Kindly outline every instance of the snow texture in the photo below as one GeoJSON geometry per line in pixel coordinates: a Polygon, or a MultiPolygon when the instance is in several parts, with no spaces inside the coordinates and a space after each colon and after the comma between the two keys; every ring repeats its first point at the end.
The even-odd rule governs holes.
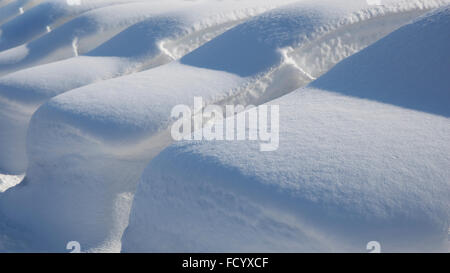
{"type": "MultiPolygon", "coordinates": [[[[4,51],[23,44],[44,34],[47,32],[47,26],[55,28],[82,13],[91,10],[115,4],[124,3],[135,2],[140,0],[96,0],[90,1],[81,5],[68,5],[66,0],[45,0],[41,1],[23,0],[19,0],[1,9],[5,12],[5,17],[12,13],[14,16],[2,24],[0,28],[1,33],[0,40],[0,50],[4,51]],[[23,14],[19,11],[22,10],[23,14]]],[[[1,57],[5,57],[3,53],[1,57]]]]}
{"type": "Polygon", "coordinates": [[[441,250],[444,231],[448,226],[448,113],[445,107],[448,96],[448,79],[443,76],[448,69],[448,52],[441,52],[448,44],[448,8],[397,30],[430,10],[449,4],[446,0],[386,0],[379,7],[360,0],[222,1],[208,0],[134,1],[104,0],[74,9],[58,6],[59,1],[39,1],[19,15],[12,15],[1,25],[0,80],[0,173],[27,174],[22,182],[0,194],[0,251],[64,251],[68,241],[78,241],[87,252],[137,251],[364,251],[367,241],[382,240],[385,250],[441,250]],[[235,142],[172,144],[169,127],[176,121],[169,116],[173,107],[180,104],[192,105],[194,96],[201,96],[207,104],[262,104],[270,101],[281,106],[281,146],[277,152],[259,153],[259,143],[235,142]],[[45,23],[23,34],[12,31],[23,29],[34,17],[45,23]],[[129,226],[124,237],[135,192],[141,178],[129,226]],[[429,54],[415,62],[417,51],[429,54]],[[50,4],[49,12],[33,12],[50,4]],[[416,76],[408,86],[410,75],[416,76]]]}
{"type": "MultiPolygon", "coordinates": [[[[97,44],[100,36],[108,28],[116,32],[132,22],[143,18],[142,14],[149,18],[131,26],[85,55],[22,70],[0,77],[0,126],[5,129],[0,134],[0,150],[6,151],[0,157],[0,169],[4,172],[24,172],[26,168],[25,142],[26,132],[31,116],[39,106],[54,96],[82,86],[161,65],[180,57],[237,24],[274,6],[268,1],[242,0],[238,6],[223,2],[185,2],[175,5],[162,0],[162,4],[150,3],[139,3],[115,6],[99,9],[77,18],[56,30],[64,46],[54,42],[50,34],[39,40],[47,52],[57,51],[59,55],[73,55],[72,40],[69,36],[82,30],[84,34],[77,36],[78,51],[83,52],[86,45],[82,36],[94,35],[97,44]],[[127,22],[120,25],[121,17],[127,22]],[[118,12],[121,16],[111,16],[118,12]],[[94,22],[90,18],[97,18],[94,22]],[[72,22],[84,22],[79,24],[72,22]],[[130,41],[136,41],[130,45],[130,41]]],[[[38,47],[34,55],[40,58],[48,58],[48,54],[43,53],[42,47],[38,47]]]]}
{"type": "Polygon", "coordinates": [[[0,174],[0,192],[4,192],[8,189],[13,187],[17,185],[22,181],[24,176],[22,175],[18,176],[6,175],[0,174]]]}
{"type": "Polygon", "coordinates": [[[280,107],[280,149],[269,153],[260,153],[258,143],[246,141],[238,142],[183,142],[170,146],[152,161],[145,171],[135,196],[129,225],[123,237],[123,251],[189,252],[220,251],[230,252],[241,251],[321,252],[336,251],[366,252],[367,241],[381,242],[383,252],[412,251],[447,251],[447,235],[450,218],[450,125],[447,108],[442,106],[449,104],[449,80],[445,75],[450,69],[449,35],[450,21],[450,5],[418,19],[396,31],[362,51],[346,59],[310,85],[268,103],[280,107]]]}
{"type": "Polygon", "coordinates": [[[88,52],[109,39],[127,27],[156,14],[153,12],[174,9],[174,2],[181,7],[193,2],[172,0],[168,1],[142,0],[128,1],[123,0],[105,1],[93,1],[86,5],[68,6],[65,1],[56,0],[44,2],[1,26],[0,53],[0,76],[22,69],[76,56],[88,52]]]}

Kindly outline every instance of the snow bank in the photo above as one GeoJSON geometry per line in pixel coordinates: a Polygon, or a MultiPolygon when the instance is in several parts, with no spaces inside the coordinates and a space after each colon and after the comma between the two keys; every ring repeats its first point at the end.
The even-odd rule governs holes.
{"type": "Polygon", "coordinates": [[[445,75],[450,69],[449,49],[450,5],[429,14],[398,30],[373,45],[338,64],[329,72],[310,85],[268,103],[280,106],[280,148],[273,152],[260,152],[259,143],[246,141],[186,142],[170,146],[156,157],[147,168],[135,195],[129,226],[122,237],[123,251],[156,251],[160,252],[265,251],[348,251],[365,252],[368,241],[379,241],[383,251],[447,251],[447,233],[450,222],[450,122],[444,104],[449,105],[449,80],[445,75]],[[416,102],[423,99],[423,106],[416,102]]]}
{"type": "Polygon", "coordinates": [[[274,96],[278,96],[310,81],[342,58],[361,49],[403,23],[441,2],[431,1],[400,2],[382,7],[370,7],[360,1],[303,2],[279,9],[254,18],[232,29],[178,61],[143,72],[79,88],[54,98],[40,108],[33,117],[29,129],[27,148],[30,163],[23,187],[17,187],[2,196],[1,207],[7,217],[19,225],[28,227],[44,241],[40,248],[58,250],[68,240],[78,240],[88,249],[96,249],[105,242],[112,242],[119,237],[127,223],[129,205],[140,175],[150,159],[172,141],[166,129],[173,121],[169,117],[173,105],[181,104],[191,105],[193,96],[202,96],[207,103],[230,100],[249,102],[263,101],[274,96]],[[231,63],[240,66],[239,58],[259,62],[258,66],[231,67],[231,63]],[[309,48],[325,47],[340,43],[337,51],[313,50],[309,48]],[[264,57],[259,59],[255,58],[249,47],[264,57]],[[239,54],[233,56],[232,52],[248,52],[250,57],[239,54]],[[310,70],[297,66],[302,60],[310,70]],[[204,56],[209,56],[211,63],[206,62],[204,56]]]}
{"type": "MultiPolygon", "coordinates": [[[[165,42],[163,52],[176,58],[228,28],[244,19],[264,11],[275,6],[271,1],[241,1],[238,5],[222,2],[211,4],[207,1],[201,5],[191,5],[191,10],[185,11],[180,10],[163,13],[130,28],[93,51],[86,56],[30,69],[11,74],[2,78],[4,105],[4,128],[9,128],[3,132],[5,148],[14,152],[14,156],[6,154],[3,163],[12,166],[12,159],[19,159],[14,162],[23,166],[24,160],[20,158],[21,141],[25,136],[28,120],[35,108],[48,98],[68,89],[75,84],[93,82],[95,77],[111,77],[107,71],[119,72],[141,63],[145,67],[149,67],[151,59],[161,55],[161,41],[165,42]],[[154,44],[145,48],[140,46],[125,50],[121,46],[133,36],[148,34],[145,40],[154,44]],[[77,72],[71,75],[73,67],[69,68],[67,64],[76,64],[78,60],[78,66],[84,67],[87,65],[98,74],[77,72]],[[166,28],[172,19],[172,28],[158,31],[157,27],[148,31],[144,28],[164,23],[166,28]],[[106,57],[114,54],[119,56],[114,58],[106,57]],[[66,76],[65,81],[61,81],[60,76],[66,76]],[[15,126],[23,126],[16,130],[15,126]]],[[[124,194],[120,198],[115,194],[105,194],[104,198],[81,196],[91,201],[97,199],[105,204],[95,209],[89,206],[93,203],[73,204],[73,208],[80,211],[80,215],[67,213],[68,206],[62,206],[57,214],[66,215],[58,220],[72,227],[65,227],[64,235],[48,231],[50,235],[41,234],[37,237],[43,237],[44,244],[36,243],[37,248],[61,251],[61,243],[70,240],[67,235],[84,233],[78,239],[85,242],[82,246],[92,250],[120,249],[116,242],[120,242],[121,233],[125,227],[128,216],[126,206],[131,203],[128,192],[134,192],[134,188],[125,187],[124,194]],[[90,226],[90,230],[79,230],[75,224],[80,218],[90,226]],[[126,204],[113,206],[117,202],[126,204]],[[94,225],[93,218],[98,219],[94,225]],[[95,215],[106,215],[99,218],[95,215]],[[90,219],[88,223],[83,219],[90,219]]],[[[42,209],[37,209],[35,216],[26,215],[37,221],[30,220],[37,224],[36,233],[40,229],[39,225],[45,224],[46,217],[51,217],[55,220],[53,210],[46,212],[42,209]]],[[[49,205],[47,193],[43,195],[26,190],[14,189],[24,195],[31,194],[33,200],[42,200],[49,205]]],[[[108,187],[116,182],[102,179],[98,188],[93,192],[100,193],[102,187],[108,187]]],[[[56,203],[66,202],[64,196],[58,197],[59,188],[49,195],[61,200],[50,199],[56,203]]],[[[139,163],[139,172],[131,173],[133,181],[137,181],[145,163],[139,163]]],[[[24,213],[31,208],[24,205],[19,205],[13,209],[24,213]]],[[[75,192],[81,192],[87,189],[74,187],[70,194],[76,196],[75,192]]],[[[123,169],[117,168],[117,175],[123,175],[123,169]]],[[[198,83],[212,82],[207,77],[198,83]]],[[[133,167],[138,163],[133,159],[130,163],[133,167]]],[[[13,192],[6,196],[20,196],[13,192]]],[[[156,79],[167,76],[159,74],[156,79]]],[[[94,160],[94,164],[105,164],[94,160]]],[[[28,178],[22,184],[28,185],[28,178]]],[[[218,79],[219,83],[226,80],[218,79]]],[[[114,164],[112,160],[107,165],[114,164]]],[[[58,223],[55,227],[61,229],[58,223]]],[[[194,75],[188,73],[186,77],[194,75]]],[[[28,173],[28,177],[34,176],[28,173]]]]}
{"type": "MultiPolygon", "coordinates": [[[[34,24],[35,16],[47,15],[53,20],[52,14],[44,4],[38,5],[32,10],[23,15],[31,18],[29,19],[16,18],[21,25],[12,24],[15,22],[8,22],[8,26],[11,25],[11,32],[6,30],[6,25],[3,26],[1,37],[8,43],[12,43],[15,39],[21,35],[29,35],[23,29],[40,32],[47,32],[46,26],[50,27],[51,31],[45,35],[40,37],[25,44],[21,44],[25,41],[16,42],[19,46],[0,52],[0,75],[2,75],[40,64],[43,64],[68,58],[86,53],[108,40],[131,25],[162,12],[175,9],[174,2],[178,8],[191,6],[196,2],[185,1],[147,1],[143,0],[142,2],[134,2],[123,4],[118,4],[92,10],[84,13],[58,27],[46,23],[42,26],[34,24]],[[33,27],[27,27],[22,25],[27,22],[29,23],[33,22],[33,27]],[[10,33],[15,37],[8,37],[6,32],[10,33]]],[[[65,9],[72,11],[72,6],[66,8],[67,4],[63,4],[59,1],[56,7],[60,8],[61,4],[65,9]]],[[[38,21],[45,21],[42,18],[38,21]]]]}
{"type": "MultiPolygon", "coordinates": [[[[23,70],[3,76],[0,80],[0,127],[2,131],[0,135],[0,150],[5,151],[0,157],[0,170],[16,173],[25,171],[27,164],[25,153],[25,138],[29,120],[36,109],[43,103],[52,97],[70,90],[92,83],[150,68],[169,62],[174,58],[178,58],[246,19],[274,7],[271,1],[263,1],[245,0],[237,6],[228,2],[194,2],[190,1],[175,5],[166,3],[162,5],[148,4],[139,4],[127,5],[127,9],[140,10],[133,15],[125,15],[123,6],[118,7],[125,18],[136,16],[144,12],[151,17],[128,28],[93,50],[86,55],[23,70]]],[[[91,13],[89,17],[101,15],[105,18],[114,18],[116,25],[118,16],[110,17],[109,13],[117,11],[115,7],[110,7],[106,16],[103,8],[91,13]]],[[[79,45],[81,50],[84,41],[80,38],[79,45]]],[[[65,38],[69,34],[65,31],[61,31],[65,38]]],[[[67,44],[67,51],[73,50],[67,44]]],[[[47,43],[48,39],[42,41],[47,43]]]]}
{"type": "Polygon", "coordinates": [[[2,7],[9,4],[14,1],[16,0],[0,0],[0,7],[2,7]]]}
{"type": "Polygon", "coordinates": [[[90,10],[118,3],[126,3],[131,2],[126,0],[96,0],[83,3],[80,5],[69,5],[67,1],[59,0],[29,1],[31,0],[18,0],[1,9],[5,12],[5,17],[11,14],[15,17],[1,25],[0,30],[0,51],[2,51],[18,46],[44,34],[47,32],[47,26],[55,28],[74,17],[90,10]],[[14,14],[14,9],[16,9],[14,14]]]}

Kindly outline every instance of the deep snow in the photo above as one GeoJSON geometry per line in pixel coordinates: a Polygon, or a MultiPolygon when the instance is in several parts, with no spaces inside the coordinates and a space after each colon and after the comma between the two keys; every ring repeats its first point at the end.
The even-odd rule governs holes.
{"type": "Polygon", "coordinates": [[[62,1],[57,0],[47,3],[42,3],[26,13],[3,25],[0,30],[4,46],[0,46],[3,50],[0,54],[0,76],[33,66],[52,62],[83,54],[97,47],[129,26],[162,12],[172,10],[178,6],[179,8],[192,6],[195,2],[176,0],[165,1],[145,0],[136,0],[130,2],[123,0],[93,2],[89,5],[69,6],[62,1]],[[60,27],[54,22],[57,18],[61,18],[60,27]],[[34,18],[43,15],[47,18],[34,18]],[[52,31],[46,30],[48,25],[52,31]],[[103,5],[97,8],[98,3],[103,5]],[[73,19],[66,22],[69,18],[73,19]]]}
{"type": "MultiPolygon", "coordinates": [[[[319,78],[309,86],[272,102],[281,104],[281,148],[274,153],[260,154],[256,143],[184,143],[171,146],[153,161],[143,177],[127,234],[122,240],[125,251],[250,251],[365,251],[366,241],[381,239],[387,250],[442,250],[443,229],[448,218],[448,155],[448,118],[445,106],[449,96],[436,85],[429,89],[436,98],[422,91],[434,81],[446,87],[447,55],[439,53],[448,43],[447,10],[432,16],[429,24],[422,21],[403,28],[337,66],[321,78],[333,66],[433,8],[450,2],[442,0],[385,0],[382,6],[369,5],[364,1],[306,0],[254,16],[276,4],[247,0],[248,8],[243,8],[242,1],[144,1],[117,5],[105,0],[83,12],[67,16],[47,34],[31,35],[24,44],[0,53],[0,59],[14,61],[0,70],[8,74],[0,78],[0,172],[18,173],[28,169],[24,181],[0,195],[0,251],[64,251],[67,241],[79,241],[85,251],[119,251],[138,181],[149,161],[172,142],[168,129],[174,120],[169,117],[172,107],[180,103],[191,105],[194,96],[202,96],[207,103],[260,104],[284,95],[319,78]],[[428,47],[433,49],[414,64],[412,56],[428,47]],[[391,47],[396,54],[381,58],[391,47]],[[161,10],[139,9],[157,5],[161,10]],[[129,10],[115,19],[125,6],[129,10]],[[404,100],[407,87],[413,91],[404,100]],[[189,217],[200,220],[196,223],[188,221],[189,217]],[[404,46],[403,39],[413,46],[404,46]],[[193,240],[202,233],[202,240],[193,240]],[[255,243],[256,235],[263,239],[255,243]]],[[[4,24],[19,20],[29,10],[4,24]]]]}
{"type": "Polygon", "coordinates": [[[379,241],[384,252],[409,251],[448,251],[447,233],[450,222],[450,123],[445,106],[449,104],[449,79],[445,76],[450,70],[450,54],[449,49],[450,5],[403,27],[359,53],[346,59],[310,85],[268,103],[280,106],[280,149],[270,153],[261,153],[256,142],[184,142],[172,145],[151,162],[144,174],[135,196],[129,225],[123,237],[123,251],[195,252],[212,251],[297,251],[346,251],[365,252],[368,241],[379,241]],[[425,101],[424,105],[417,104],[418,99],[425,101]]]}
{"type": "Polygon", "coordinates": [[[10,188],[14,187],[15,186],[21,182],[23,178],[23,176],[10,175],[6,175],[0,174],[0,192],[4,192],[10,188]]]}

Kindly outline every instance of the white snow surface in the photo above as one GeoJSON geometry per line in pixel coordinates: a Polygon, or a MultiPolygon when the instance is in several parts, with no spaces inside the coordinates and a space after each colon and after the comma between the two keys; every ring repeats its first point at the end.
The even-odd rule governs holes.
{"type": "Polygon", "coordinates": [[[22,8],[24,12],[29,9],[33,7],[41,2],[41,0],[13,0],[15,1],[9,0],[11,1],[4,1],[0,2],[0,24],[2,24],[20,15],[20,8],[22,8]]]}
{"type": "Polygon", "coordinates": [[[450,84],[447,74],[450,69],[449,35],[450,23],[450,5],[418,19],[343,61],[310,85],[268,103],[280,106],[280,146],[277,151],[266,153],[259,151],[259,143],[247,141],[235,142],[183,142],[172,145],[155,158],[146,169],[135,195],[129,225],[122,239],[123,251],[190,252],[217,251],[333,252],[337,251],[366,252],[366,244],[371,241],[379,241],[383,252],[448,252],[447,234],[450,221],[450,122],[448,115],[450,84]]]}
{"type": "MultiPolygon", "coordinates": [[[[114,6],[93,11],[74,20],[84,22],[86,18],[99,17],[94,23],[89,19],[89,25],[98,25],[93,32],[97,41],[106,27],[118,32],[121,16],[125,19],[127,25],[134,21],[135,17],[141,18],[143,13],[148,18],[131,26],[85,55],[22,70],[0,77],[0,126],[4,128],[0,136],[0,149],[6,151],[0,158],[0,170],[11,172],[24,172],[27,165],[25,150],[25,138],[29,120],[36,109],[50,98],[69,90],[93,83],[161,65],[180,57],[244,20],[277,6],[270,1],[242,0],[238,5],[229,2],[205,1],[184,1],[180,4],[168,3],[163,0],[162,4],[150,3],[138,3],[114,6]],[[121,13],[119,17],[110,14],[121,13]]],[[[45,47],[45,51],[56,51],[60,54],[72,54],[71,40],[67,36],[82,30],[88,34],[87,24],[74,25],[70,22],[56,30],[64,37],[65,49],[60,49],[61,46],[49,41],[47,35],[38,41],[45,47]]],[[[81,52],[85,44],[83,39],[78,38],[78,47],[81,52]]],[[[39,47],[35,53],[36,57],[46,56],[39,47]]]]}
{"type": "MultiPolygon", "coordinates": [[[[39,25],[24,38],[7,34],[4,49],[17,45],[0,53],[0,145],[0,173],[21,174],[26,170],[26,176],[20,184],[0,194],[0,251],[64,251],[68,241],[78,241],[87,252],[135,251],[365,251],[367,241],[380,240],[387,251],[442,251],[444,231],[448,229],[448,109],[448,80],[444,75],[448,68],[448,7],[408,25],[414,19],[433,9],[449,4],[448,0],[385,0],[380,7],[358,0],[245,1],[183,0],[114,1],[103,0],[74,11],[57,12],[49,33],[43,34],[39,25]],[[259,153],[259,143],[246,142],[180,143],[173,145],[168,129],[175,120],[170,117],[171,108],[179,104],[192,105],[194,96],[201,96],[207,104],[279,104],[281,108],[280,149],[271,153],[259,153]],[[142,179],[134,202],[130,224],[124,237],[136,187],[142,179]]],[[[30,12],[44,5],[57,5],[55,1],[41,1],[23,14],[8,19],[0,28],[21,29],[33,18],[47,18],[44,12],[30,12]]]]}
{"type": "MultiPolygon", "coordinates": [[[[10,18],[0,26],[0,50],[4,50],[12,48],[28,42],[46,33],[49,25],[52,29],[83,13],[95,9],[115,4],[126,3],[141,1],[147,0],[94,0],[84,2],[80,5],[68,5],[67,1],[63,0],[44,0],[40,1],[26,0],[18,0],[0,9],[4,14],[1,18],[10,18]],[[23,10],[23,14],[20,13],[20,9],[23,10]]],[[[6,57],[2,52],[2,59],[6,57]]]]}
{"type": "Polygon", "coordinates": [[[0,76],[33,66],[52,62],[80,55],[90,51],[131,25],[162,12],[191,6],[196,2],[177,0],[162,1],[150,0],[140,0],[128,1],[122,0],[91,2],[87,5],[68,6],[64,1],[56,0],[49,2],[42,3],[29,11],[1,26],[1,40],[5,46],[0,45],[0,71],[0,76]],[[64,24],[55,25],[54,20],[60,17],[64,19],[64,24]],[[47,18],[34,18],[44,16],[47,18]],[[46,29],[50,27],[50,32],[46,29]]]}
{"type": "Polygon", "coordinates": [[[22,175],[8,175],[0,174],[0,192],[4,192],[10,188],[11,188],[17,185],[23,180],[24,176],[22,175]]]}

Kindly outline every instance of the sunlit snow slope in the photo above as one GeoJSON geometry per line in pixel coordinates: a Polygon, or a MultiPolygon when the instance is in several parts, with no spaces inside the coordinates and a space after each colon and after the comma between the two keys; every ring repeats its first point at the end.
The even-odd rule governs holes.
{"type": "MultiPolygon", "coordinates": [[[[0,15],[4,15],[0,19],[6,19],[0,27],[0,50],[10,49],[30,41],[48,32],[47,26],[53,29],[59,26],[65,22],[84,12],[98,8],[121,3],[127,3],[140,1],[145,2],[152,2],[156,0],[95,0],[87,1],[82,5],[68,5],[66,0],[43,0],[39,1],[33,0],[17,0],[4,7],[0,8],[0,15]]],[[[6,55],[14,55],[11,53],[18,53],[19,50],[24,51],[22,47],[14,51],[8,51],[2,52],[0,64],[4,64],[6,55]]]]}
{"type": "Polygon", "coordinates": [[[280,145],[277,151],[261,153],[257,142],[188,142],[176,144],[165,150],[149,164],[135,196],[129,224],[123,238],[124,251],[341,251],[366,252],[366,244],[371,241],[379,241],[384,252],[409,251],[448,251],[447,233],[450,219],[450,123],[448,116],[450,81],[447,74],[450,69],[450,6],[431,13],[398,30],[371,46],[340,63],[329,72],[308,86],[267,104],[280,106],[280,145]]]}
{"type": "Polygon", "coordinates": [[[408,23],[431,10],[448,4],[449,0],[384,0],[380,7],[361,0],[285,0],[281,1],[157,0],[126,1],[112,0],[92,1],[92,5],[55,12],[35,12],[45,4],[57,8],[62,1],[43,1],[17,15],[12,15],[0,27],[7,34],[0,36],[0,93],[0,173],[20,174],[26,171],[24,181],[14,187],[21,177],[3,176],[0,190],[12,187],[0,195],[0,251],[64,251],[68,241],[79,241],[84,251],[120,251],[141,251],[364,251],[367,241],[380,240],[387,250],[442,250],[443,227],[448,218],[446,173],[448,133],[447,93],[434,83],[448,84],[442,74],[449,70],[444,54],[439,53],[448,42],[448,36],[436,36],[447,27],[447,10],[443,10],[413,24],[408,23]],[[259,143],[184,143],[171,146],[170,127],[176,120],[170,116],[173,107],[180,104],[192,105],[195,96],[201,96],[207,104],[261,104],[270,101],[281,106],[280,149],[270,153],[259,153],[259,143]],[[140,178],[141,182],[126,237],[120,240],[128,223],[132,201],[140,178]],[[33,18],[41,18],[29,34],[13,33],[26,27],[33,18]],[[419,50],[427,53],[415,63],[413,57],[419,50]]]}
{"type": "MultiPolygon", "coordinates": [[[[269,1],[253,0],[246,0],[237,5],[226,2],[202,1],[196,2],[186,1],[176,4],[164,1],[160,4],[153,3],[138,3],[114,6],[96,10],[73,20],[55,31],[61,37],[62,45],[51,41],[50,35],[44,37],[38,41],[45,47],[45,51],[58,52],[58,56],[62,54],[73,55],[72,40],[69,36],[82,30],[90,35],[84,34],[77,40],[77,49],[80,53],[93,46],[86,46],[90,38],[80,38],[86,36],[93,35],[96,45],[107,28],[115,33],[121,30],[123,26],[144,18],[148,18],[131,26],[85,55],[65,60],[18,71],[0,78],[0,129],[0,150],[5,151],[0,157],[0,170],[11,173],[24,172],[27,166],[25,151],[25,138],[29,120],[36,109],[43,103],[57,95],[82,86],[164,64],[180,57],[246,19],[261,13],[276,6],[269,1]],[[76,21],[87,22],[80,24],[71,24],[76,21]],[[95,25],[92,31],[88,31],[91,25],[95,25]],[[111,16],[119,12],[121,16],[111,16]],[[97,18],[93,24],[91,18],[97,18]],[[127,23],[121,22],[121,17],[127,23]]],[[[49,58],[39,48],[34,54],[38,59],[49,58]]]]}
{"type": "Polygon", "coordinates": [[[0,24],[2,24],[16,17],[17,16],[21,15],[22,11],[24,12],[29,9],[43,1],[41,0],[6,0],[8,1],[4,1],[0,2],[0,24]]]}

